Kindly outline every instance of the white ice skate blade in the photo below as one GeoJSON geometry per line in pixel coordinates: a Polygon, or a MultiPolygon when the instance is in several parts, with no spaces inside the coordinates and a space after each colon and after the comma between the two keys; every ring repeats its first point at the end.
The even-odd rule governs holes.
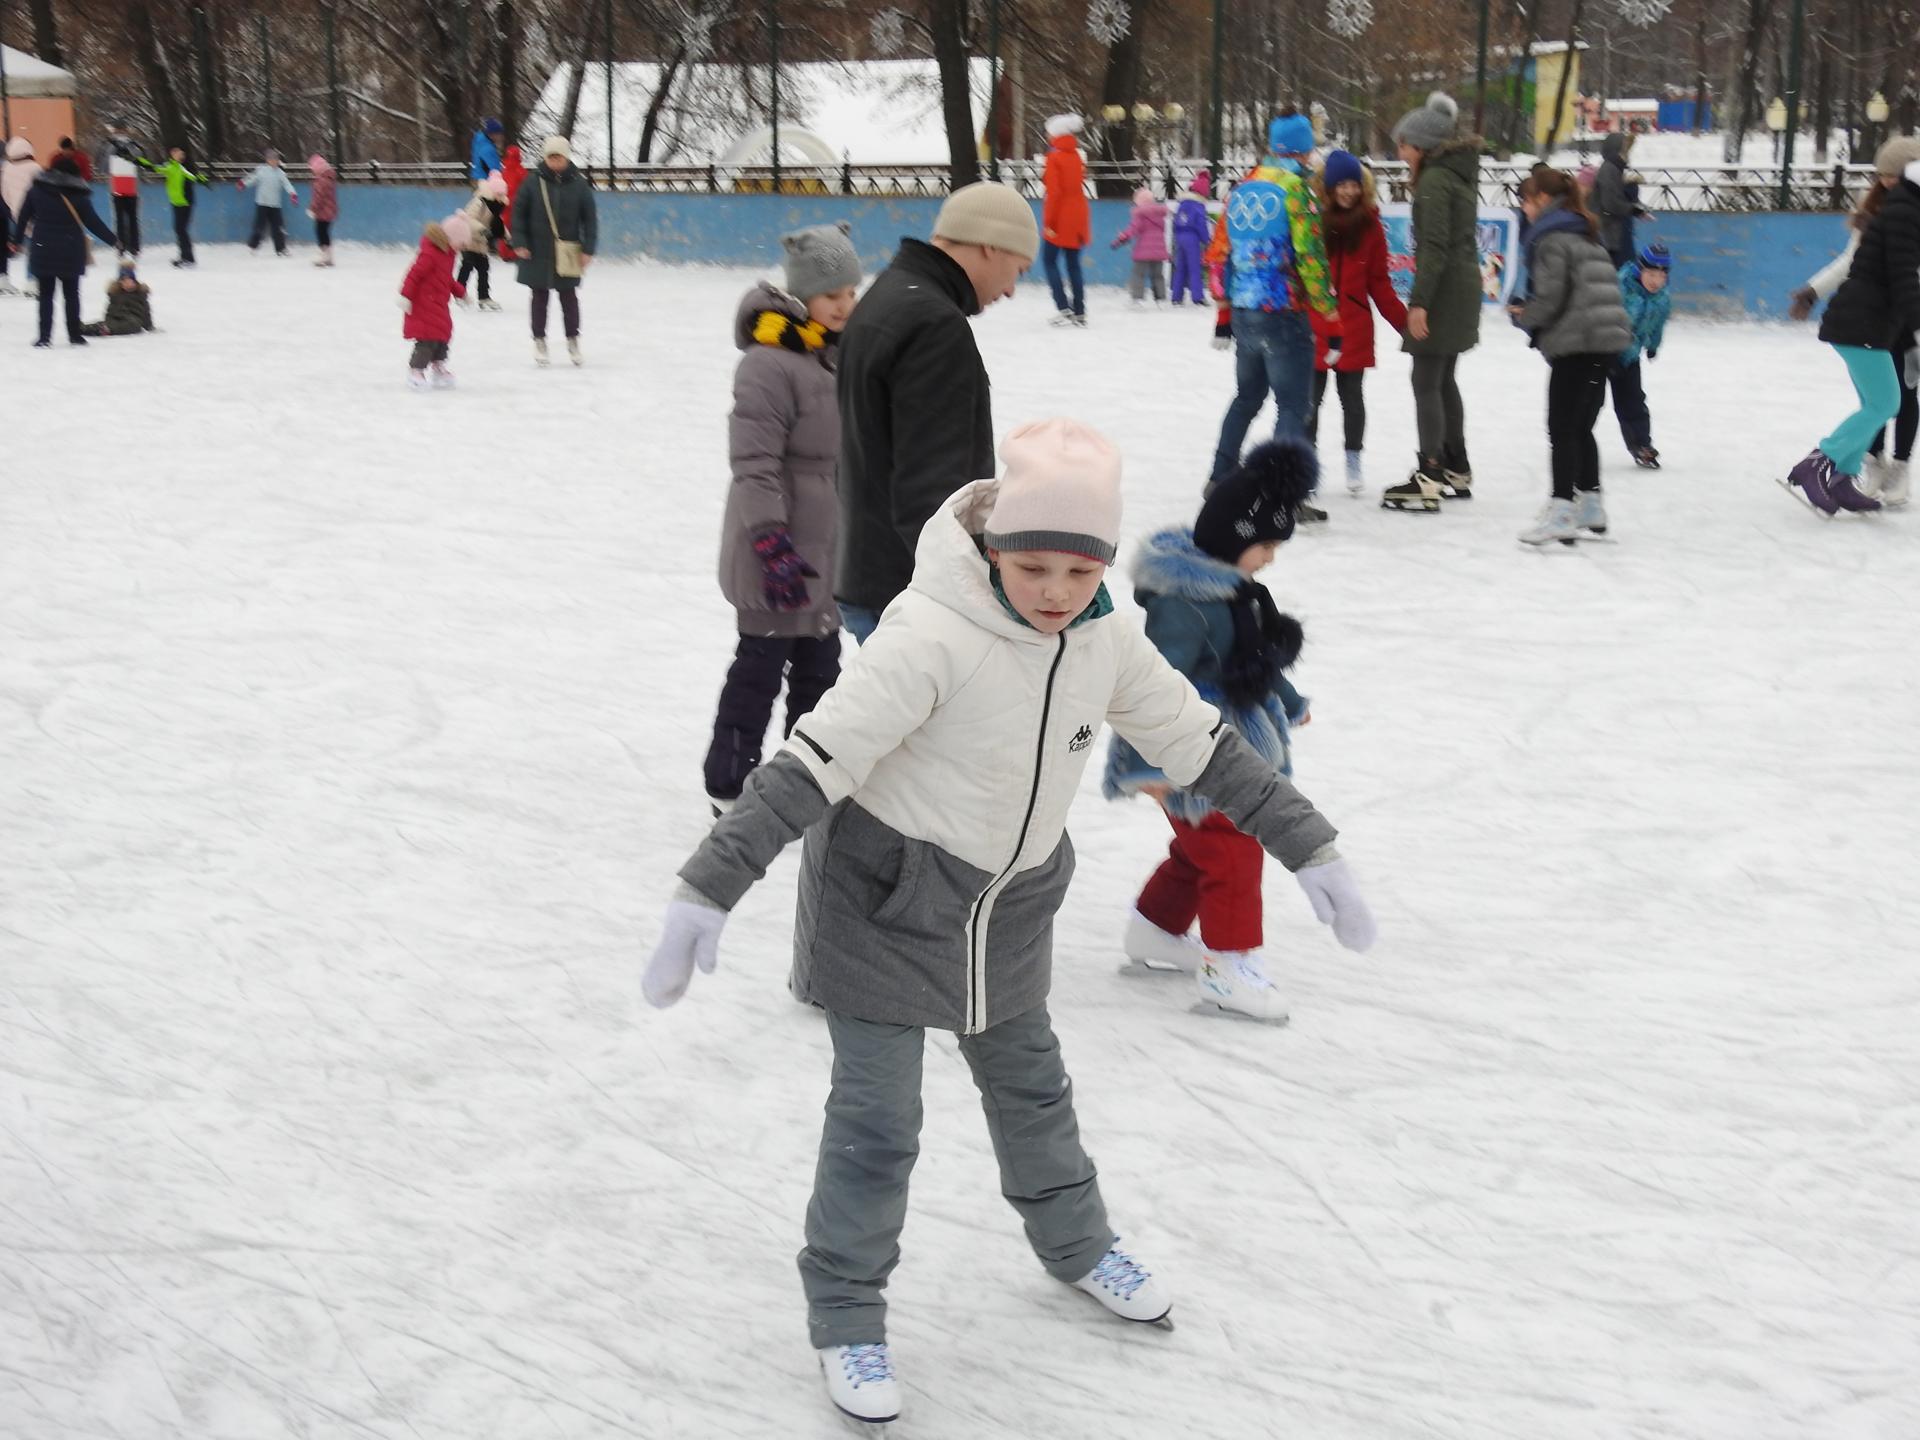
{"type": "Polygon", "coordinates": [[[1272,1028],[1283,1027],[1290,1023],[1290,1015],[1269,1018],[1257,1016],[1207,1000],[1198,1000],[1190,1008],[1189,1013],[1211,1018],[1232,1020],[1272,1028]]]}
{"type": "Polygon", "coordinates": [[[1838,512],[1827,512],[1814,505],[1804,492],[1792,484],[1790,480],[1778,477],[1777,482],[1801,507],[1827,521],[1831,521],[1836,518],[1838,512]]]}
{"type": "Polygon", "coordinates": [[[1190,977],[1196,972],[1178,966],[1172,963],[1129,957],[1119,965],[1118,972],[1122,976],[1132,978],[1190,977]]]}

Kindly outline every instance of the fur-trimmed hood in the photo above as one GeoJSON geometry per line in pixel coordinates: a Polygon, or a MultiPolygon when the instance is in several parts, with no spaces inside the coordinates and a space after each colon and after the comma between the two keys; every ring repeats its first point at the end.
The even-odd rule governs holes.
{"type": "MultiPolygon", "coordinates": [[[[1229,603],[1248,579],[1238,568],[1203,552],[1194,543],[1192,528],[1175,526],[1151,534],[1135,552],[1128,571],[1134,580],[1136,601],[1144,606],[1150,597],[1160,595],[1175,596],[1199,603],[1229,603]]],[[[1281,666],[1288,669],[1297,661],[1304,644],[1304,629],[1296,618],[1283,613],[1279,616],[1287,639],[1281,646],[1281,666]]]]}

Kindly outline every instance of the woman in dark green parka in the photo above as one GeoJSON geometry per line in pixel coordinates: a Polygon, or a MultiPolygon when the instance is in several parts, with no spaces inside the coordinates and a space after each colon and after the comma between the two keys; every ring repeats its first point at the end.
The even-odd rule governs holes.
{"type": "Polygon", "coordinates": [[[531,322],[537,364],[549,363],[545,336],[550,292],[558,292],[569,356],[576,366],[583,364],[578,338],[580,327],[578,288],[597,248],[597,214],[594,190],[584,174],[571,164],[569,143],[564,136],[550,136],[543,144],[544,164],[528,173],[514,201],[509,228],[519,262],[517,280],[532,291],[531,322]],[[580,245],[580,276],[560,275],[556,261],[556,240],[580,245]]]}
{"type": "Polygon", "coordinates": [[[1413,187],[1411,224],[1415,256],[1415,277],[1408,303],[1408,325],[1403,347],[1413,358],[1412,376],[1419,444],[1419,464],[1407,481],[1383,492],[1383,508],[1429,513],[1438,511],[1442,499],[1471,499],[1472,476],[1465,445],[1463,407],[1455,376],[1458,357],[1477,343],[1483,296],[1476,228],[1479,138],[1456,136],[1458,107],[1452,98],[1435,91],[1425,105],[1405,115],[1392,131],[1402,159],[1409,165],[1413,187]]]}

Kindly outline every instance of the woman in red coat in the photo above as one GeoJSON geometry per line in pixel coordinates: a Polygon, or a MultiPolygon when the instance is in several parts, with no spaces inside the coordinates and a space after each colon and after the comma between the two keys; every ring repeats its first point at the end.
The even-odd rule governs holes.
{"type": "Polygon", "coordinates": [[[1044,169],[1044,192],[1041,258],[1057,312],[1053,324],[1086,326],[1086,313],[1080,251],[1089,243],[1091,232],[1090,205],[1084,190],[1085,162],[1075,137],[1083,129],[1079,115],[1064,114],[1051,117],[1045,124],[1050,146],[1044,169]],[[1059,262],[1064,258],[1071,295],[1071,304],[1060,279],[1059,262]]]}
{"type": "Polygon", "coordinates": [[[1340,348],[1330,348],[1328,324],[1317,313],[1310,313],[1316,336],[1316,369],[1308,431],[1310,439],[1317,437],[1318,418],[1330,371],[1334,375],[1344,419],[1347,488],[1356,497],[1363,489],[1361,461],[1366,420],[1363,391],[1364,373],[1375,365],[1373,311],[1374,306],[1394,329],[1404,334],[1408,315],[1390,280],[1386,237],[1376,204],[1372,175],[1355,156],[1341,149],[1328,153],[1321,172],[1323,232],[1331,280],[1337,294],[1342,325],[1340,348]]]}
{"type": "Polygon", "coordinates": [[[402,282],[397,303],[405,315],[403,337],[415,342],[410,362],[409,387],[416,390],[451,387],[455,379],[446,364],[453,330],[450,301],[465,297],[465,288],[454,279],[455,250],[464,248],[471,234],[465,217],[456,215],[441,223],[426,225],[417,256],[402,282]]]}

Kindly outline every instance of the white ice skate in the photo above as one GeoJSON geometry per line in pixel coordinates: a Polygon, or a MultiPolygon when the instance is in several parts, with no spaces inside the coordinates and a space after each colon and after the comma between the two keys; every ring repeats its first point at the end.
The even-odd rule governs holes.
{"type": "Polygon", "coordinates": [[[19,296],[20,292],[18,288],[14,286],[8,277],[0,275],[0,296],[9,297],[19,296]]]}
{"type": "Polygon", "coordinates": [[[1879,498],[1886,482],[1889,463],[1884,455],[1869,454],[1856,481],[1856,488],[1860,494],[1869,498],[1879,498]]]}
{"type": "Polygon", "coordinates": [[[485,312],[497,312],[503,310],[501,303],[490,298],[484,298],[478,301],[478,310],[485,312]]]}
{"type": "Polygon", "coordinates": [[[571,363],[576,367],[584,366],[584,357],[581,351],[579,342],[577,338],[567,338],[566,344],[571,363]]]}
{"type": "Polygon", "coordinates": [[[1088,1275],[1073,1283],[1073,1287],[1094,1297],[1110,1312],[1128,1321],[1171,1328],[1171,1301],[1150,1271],[1116,1243],[1088,1275]]]}
{"type": "Polygon", "coordinates": [[[1061,309],[1050,319],[1049,324],[1057,328],[1071,327],[1075,322],[1073,311],[1066,309],[1061,309]]]}
{"type": "Polygon", "coordinates": [[[410,390],[418,392],[424,392],[432,388],[432,382],[427,372],[420,370],[410,370],[408,375],[407,384],[410,390]]]}
{"type": "Polygon", "coordinates": [[[1198,970],[1205,955],[1203,946],[1189,935],[1176,935],[1154,924],[1135,909],[1130,912],[1122,946],[1129,963],[1122,968],[1128,973],[1169,974],[1193,974],[1198,970]]]}
{"type": "Polygon", "coordinates": [[[1575,501],[1555,498],[1549,502],[1534,525],[1519,536],[1520,542],[1535,546],[1543,546],[1556,541],[1569,546],[1574,545],[1580,537],[1581,532],[1577,519],[1578,510],[1575,501]]]}
{"type": "Polygon", "coordinates": [[[1600,490],[1578,492],[1574,523],[1577,528],[1594,536],[1603,537],[1608,533],[1608,520],[1600,490]]]}
{"type": "Polygon", "coordinates": [[[453,389],[456,383],[454,375],[444,362],[435,362],[431,368],[431,384],[433,389],[453,389]]]}
{"type": "Polygon", "coordinates": [[[1348,449],[1345,453],[1346,488],[1350,496],[1357,498],[1362,495],[1364,488],[1364,480],[1362,462],[1362,451],[1348,449]]]}
{"type": "Polygon", "coordinates": [[[534,344],[534,350],[536,365],[544,368],[549,365],[550,360],[547,342],[543,339],[535,339],[534,344]]]}
{"type": "Polygon", "coordinates": [[[1270,1024],[1285,1024],[1289,1018],[1287,1004],[1267,972],[1265,958],[1259,951],[1218,952],[1204,951],[1202,964],[1195,976],[1199,999],[1198,1009],[1218,1011],[1270,1024]]]}
{"type": "Polygon", "coordinates": [[[864,1423],[881,1424],[897,1419],[901,1408],[901,1390],[891,1362],[888,1343],[873,1343],[825,1347],[817,1352],[830,1399],[843,1414],[864,1423]]]}
{"type": "Polygon", "coordinates": [[[1878,497],[1884,508],[1902,508],[1910,503],[1909,461],[1896,460],[1888,462],[1881,482],[1878,497]]]}

